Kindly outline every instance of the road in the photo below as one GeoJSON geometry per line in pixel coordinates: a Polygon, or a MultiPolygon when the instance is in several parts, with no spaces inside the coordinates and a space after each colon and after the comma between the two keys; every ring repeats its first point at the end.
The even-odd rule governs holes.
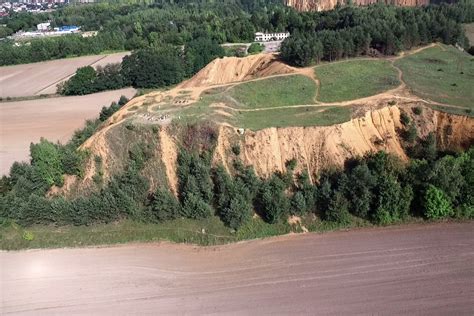
{"type": "Polygon", "coordinates": [[[162,244],[131,245],[108,248],[41,250],[0,253],[1,273],[1,314],[15,313],[36,315],[45,314],[67,315],[72,314],[100,315],[151,314],[247,314],[261,315],[274,314],[366,314],[474,315],[474,222],[460,224],[413,225],[395,228],[366,229],[356,231],[286,236],[225,246],[202,248],[184,245],[162,244]]]}

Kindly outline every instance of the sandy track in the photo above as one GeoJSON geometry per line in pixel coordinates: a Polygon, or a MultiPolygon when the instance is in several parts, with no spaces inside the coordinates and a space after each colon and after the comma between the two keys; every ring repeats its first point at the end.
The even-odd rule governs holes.
{"type": "Polygon", "coordinates": [[[0,97],[14,97],[31,96],[43,94],[52,94],[56,93],[56,85],[60,82],[67,79],[75,73],[77,68],[91,65],[95,67],[100,65],[103,66],[109,63],[116,63],[121,62],[122,58],[129,53],[125,52],[113,54],[86,56],[35,63],[0,67],[0,97]]]}
{"type": "Polygon", "coordinates": [[[14,161],[29,160],[29,146],[31,142],[38,142],[41,136],[53,141],[66,142],[75,130],[84,126],[85,119],[97,118],[102,107],[110,105],[111,101],[117,101],[122,94],[130,98],[135,94],[135,89],[128,88],[124,89],[93,94],[84,96],[62,97],[0,103],[0,175],[6,174],[14,161]]]}
{"type": "Polygon", "coordinates": [[[207,314],[407,314],[446,315],[474,314],[474,222],[460,224],[443,224],[330,233],[322,235],[312,234],[285,237],[210,248],[197,248],[181,245],[136,245],[98,249],[69,249],[0,253],[2,288],[2,313],[43,314],[207,314]]]}

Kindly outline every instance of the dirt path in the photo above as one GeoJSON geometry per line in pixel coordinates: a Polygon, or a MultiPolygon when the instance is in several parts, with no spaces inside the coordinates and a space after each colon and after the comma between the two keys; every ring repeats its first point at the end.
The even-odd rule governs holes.
{"type": "Polygon", "coordinates": [[[133,314],[207,314],[260,315],[281,314],[312,315],[377,314],[472,315],[474,311],[474,221],[462,224],[442,224],[360,230],[356,231],[286,236],[219,247],[204,248],[182,245],[163,244],[133,245],[112,248],[66,249],[0,253],[1,292],[2,300],[0,313],[29,315],[46,314],[122,315],[133,314]]]}

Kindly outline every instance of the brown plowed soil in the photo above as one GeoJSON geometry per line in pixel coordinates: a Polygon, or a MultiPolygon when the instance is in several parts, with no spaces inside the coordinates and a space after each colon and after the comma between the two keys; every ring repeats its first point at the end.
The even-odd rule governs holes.
{"type": "Polygon", "coordinates": [[[0,253],[1,303],[0,314],[109,315],[149,314],[172,315],[230,314],[237,315],[474,315],[474,221],[462,224],[443,224],[370,229],[356,231],[286,236],[219,247],[199,247],[165,244],[134,245],[99,249],[64,249],[0,253]]]}

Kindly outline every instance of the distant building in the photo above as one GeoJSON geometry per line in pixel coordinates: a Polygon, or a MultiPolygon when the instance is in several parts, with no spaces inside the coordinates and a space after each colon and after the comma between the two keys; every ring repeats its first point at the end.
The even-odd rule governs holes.
{"type": "Polygon", "coordinates": [[[257,32],[256,34],[255,32],[255,42],[260,42],[277,41],[281,41],[285,39],[290,36],[290,33],[288,32],[276,33],[257,32]]]}

